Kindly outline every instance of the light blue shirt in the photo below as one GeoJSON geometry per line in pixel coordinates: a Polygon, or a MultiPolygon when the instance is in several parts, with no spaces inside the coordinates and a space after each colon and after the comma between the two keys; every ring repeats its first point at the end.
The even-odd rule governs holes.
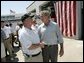
{"type": "Polygon", "coordinates": [[[56,44],[63,43],[63,38],[59,28],[58,24],[52,21],[50,21],[48,25],[49,26],[44,25],[44,23],[39,26],[38,32],[41,40],[47,45],[52,45],[56,44]]]}

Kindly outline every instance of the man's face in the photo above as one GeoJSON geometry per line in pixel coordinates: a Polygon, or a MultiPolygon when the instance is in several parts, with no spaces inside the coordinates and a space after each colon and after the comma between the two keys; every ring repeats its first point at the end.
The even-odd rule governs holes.
{"type": "Polygon", "coordinates": [[[49,17],[45,15],[40,15],[41,19],[44,23],[47,23],[49,19],[49,17]]]}
{"type": "Polygon", "coordinates": [[[30,18],[25,19],[24,24],[25,25],[27,26],[25,27],[31,27],[32,23],[32,18],[28,17],[30,18]]]}
{"type": "Polygon", "coordinates": [[[32,24],[33,22],[33,25],[36,25],[37,24],[35,20],[33,20],[32,24]]]}

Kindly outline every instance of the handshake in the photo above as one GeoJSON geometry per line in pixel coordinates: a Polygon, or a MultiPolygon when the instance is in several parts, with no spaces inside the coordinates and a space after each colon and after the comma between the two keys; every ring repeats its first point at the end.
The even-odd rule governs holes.
{"type": "Polygon", "coordinates": [[[39,45],[41,48],[44,48],[44,42],[40,42],[39,45]]]}

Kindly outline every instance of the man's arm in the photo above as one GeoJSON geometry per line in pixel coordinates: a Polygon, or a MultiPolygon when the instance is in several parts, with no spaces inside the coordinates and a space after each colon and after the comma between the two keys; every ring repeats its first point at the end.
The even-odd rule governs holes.
{"type": "Polygon", "coordinates": [[[30,50],[35,49],[39,47],[44,48],[44,44],[40,42],[41,43],[36,44],[32,44],[28,49],[30,50]]]}
{"type": "Polygon", "coordinates": [[[6,35],[4,31],[2,29],[1,32],[1,37],[4,39],[6,39],[6,35]]]}
{"type": "Polygon", "coordinates": [[[61,32],[58,24],[56,24],[56,34],[58,42],[59,43],[63,43],[63,39],[62,34],[61,32]]]}
{"type": "Polygon", "coordinates": [[[35,49],[41,46],[39,45],[41,44],[33,44],[27,49],[31,50],[35,49]]]}
{"type": "Polygon", "coordinates": [[[24,35],[20,37],[19,35],[19,39],[22,44],[22,45],[26,47],[30,50],[37,49],[35,48],[41,47],[44,45],[40,43],[40,42],[36,44],[32,44],[32,43],[28,36],[24,34],[22,34],[24,35]]]}
{"type": "Polygon", "coordinates": [[[60,49],[59,53],[60,57],[63,56],[64,52],[64,48],[63,43],[60,43],[60,49]]]}
{"type": "Polygon", "coordinates": [[[60,45],[60,49],[59,53],[60,57],[63,56],[64,52],[63,39],[62,34],[58,25],[57,23],[56,28],[56,33],[58,42],[60,45]]]}

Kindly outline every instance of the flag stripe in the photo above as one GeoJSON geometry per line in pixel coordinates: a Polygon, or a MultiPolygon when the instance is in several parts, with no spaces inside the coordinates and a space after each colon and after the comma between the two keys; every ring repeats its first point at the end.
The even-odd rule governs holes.
{"type": "Polygon", "coordinates": [[[62,14],[61,9],[62,5],[61,7],[61,1],[57,2],[59,3],[59,9],[60,19],[59,17],[60,21],[59,19],[60,24],[58,25],[60,25],[60,29],[62,33],[62,14]]]}
{"type": "Polygon", "coordinates": [[[56,15],[58,26],[59,24],[59,16],[58,18],[59,14],[59,6],[57,1],[56,6],[56,15]]]}
{"type": "Polygon", "coordinates": [[[72,9],[71,16],[71,22],[72,20],[71,24],[72,32],[72,37],[74,35],[73,31],[74,33],[73,27],[74,23],[73,20],[74,22],[73,11],[73,1],[71,1],[71,11],[72,9]]]}
{"type": "Polygon", "coordinates": [[[72,31],[71,25],[71,21],[72,23],[71,18],[71,11],[72,13],[71,7],[72,9],[71,4],[71,0],[70,3],[69,7],[70,9],[69,8],[70,15],[69,13],[70,17],[69,16],[70,20],[70,36],[72,36],[72,32],[71,29],[72,31]]]}
{"type": "Polygon", "coordinates": [[[75,2],[73,1],[71,1],[71,11],[72,9],[71,16],[71,24],[72,32],[72,36],[74,36],[76,32],[76,27],[75,29],[76,25],[75,22],[76,24],[76,16],[75,18],[76,14],[75,12],[77,11],[75,11],[76,7],[75,6],[75,2]]]}
{"type": "Polygon", "coordinates": [[[70,36],[70,1],[67,1],[67,18],[66,16],[67,20],[67,34],[69,38],[70,36]]]}
{"type": "Polygon", "coordinates": [[[62,35],[64,30],[63,25],[63,15],[62,10],[63,2],[61,2],[61,12],[62,24],[62,35]]]}
{"type": "Polygon", "coordinates": [[[63,35],[66,36],[66,31],[65,33],[66,29],[66,25],[65,27],[66,24],[65,19],[65,1],[61,2],[63,3],[62,9],[63,7],[62,11],[63,17],[62,15],[63,19],[63,27],[64,31],[63,29],[63,35]]]}
{"type": "Polygon", "coordinates": [[[67,4],[66,6],[67,2],[65,0],[65,32],[67,37],[67,17],[66,19],[67,15],[67,4]]]}
{"type": "Polygon", "coordinates": [[[73,9],[74,13],[73,11],[74,15],[74,27],[73,25],[74,29],[74,35],[76,35],[76,1],[74,1],[73,5],[73,9]]]}
{"type": "Polygon", "coordinates": [[[59,25],[61,31],[64,36],[72,37],[73,36],[76,34],[76,1],[58,1],[54,4],[56,4],[55,7],[56,7],[55,10],[56,14],[57,22],[59,25]]]}

